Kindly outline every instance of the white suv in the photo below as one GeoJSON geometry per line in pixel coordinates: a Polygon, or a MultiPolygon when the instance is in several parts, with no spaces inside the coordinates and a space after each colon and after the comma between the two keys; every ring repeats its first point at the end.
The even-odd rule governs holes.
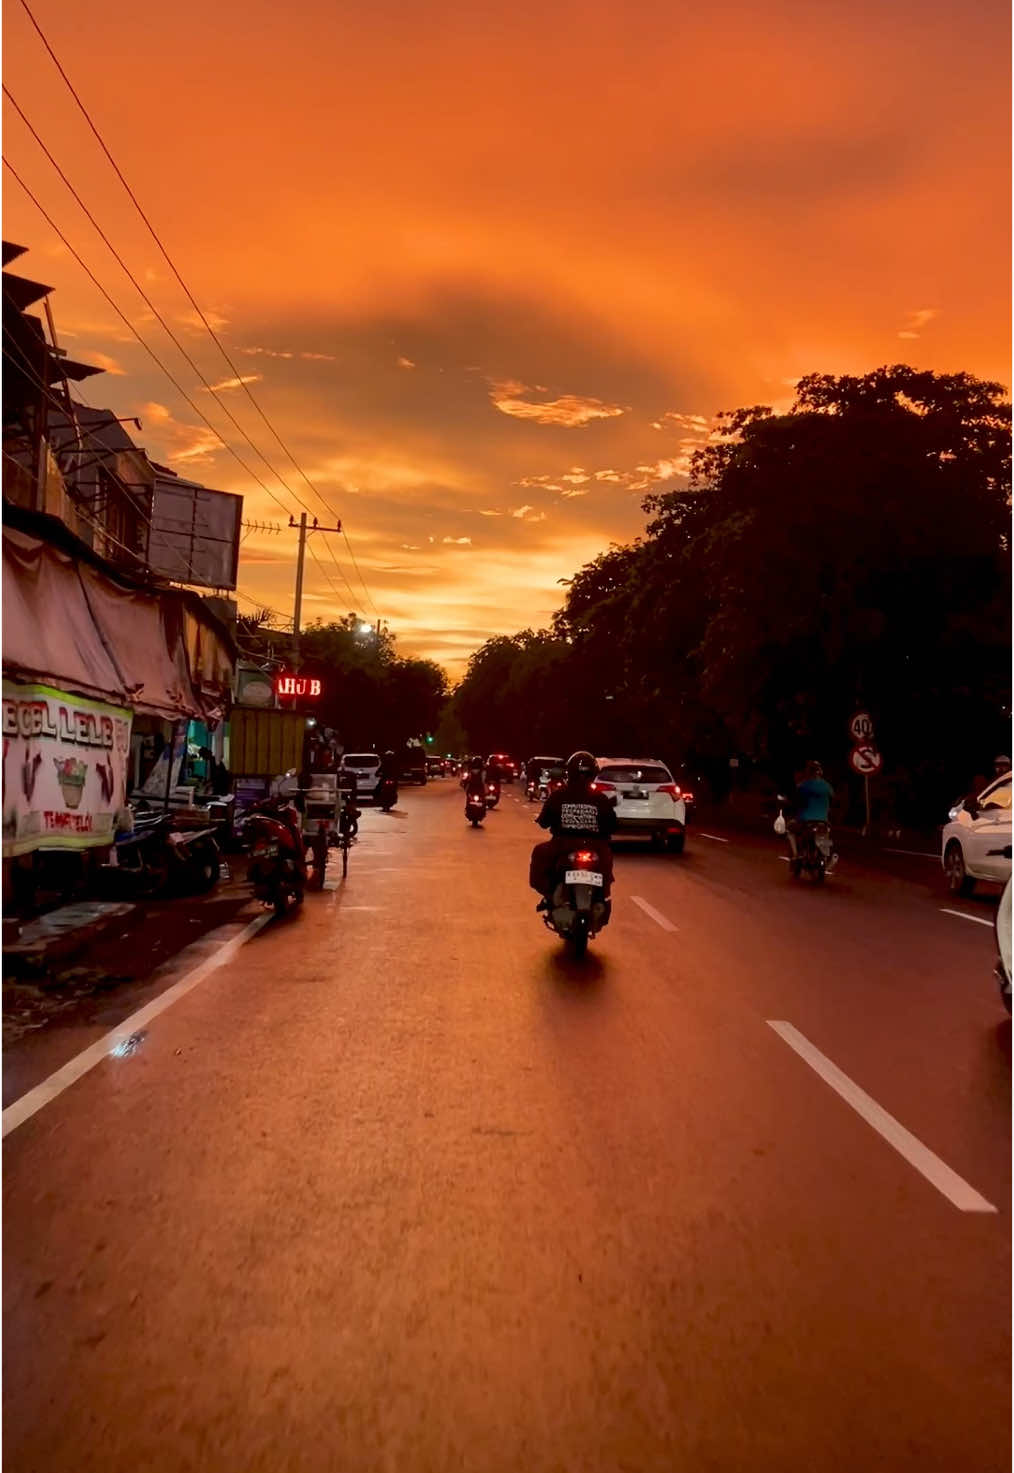
{"type": "Polygon", "coordinates": [[[593,789],[614,800],[617,818],[617,835],[647,835],[656,847],[667,847],[673,853],[682,853],[685,843],[688,804],[669,770],[660,760],[653,758],[604,757],[597,759],[598,772],[593,789]]]}
{"type": "Polygon", "coordinates": [[[354,773],[357,780],[357,796],[373,796],[378,785],[381,759],[376,753],[353,753],[344,755],[341,762],[341,770],[354,773]]]}
{"type": "Polygon", "coordinates": [[[963,801],[951,810],[950,821],[944,826],[942,836],[942,861],[951,893],[969,895],[978,880],[1005,883],[1011,874],[1011,858],[1002,851],[1010,848],[1012,840],[1012,798],[1011,773],[1006,773],[979,793],[970,811],[963,801]]]}

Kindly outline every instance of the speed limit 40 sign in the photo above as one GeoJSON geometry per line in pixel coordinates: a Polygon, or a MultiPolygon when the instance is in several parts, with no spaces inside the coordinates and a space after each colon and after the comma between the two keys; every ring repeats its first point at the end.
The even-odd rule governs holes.
{"type": "Polygon", "coordinates": [[[872,744],[874,739],[874,725],[870,713],[863,711],[859,711],[851,719],[849,726],[849,732],[856,744],[872,744]]]}
{"type": "Polygon", "coordinates": [[[883,763],[882,755],[876,748],[868,744],[859,744],[850,753],[849,760],[851,767],[857,774],[867,776],[874,775],[881,770],[883,763]]]}

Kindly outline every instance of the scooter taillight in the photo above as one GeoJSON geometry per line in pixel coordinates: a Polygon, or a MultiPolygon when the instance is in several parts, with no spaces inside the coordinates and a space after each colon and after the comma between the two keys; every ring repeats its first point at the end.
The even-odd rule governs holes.
{"type": "Polygon", "coordinates": [[[596,861],[597,857],[593,851],[580,851],[570,855],[570,861],[575,864],[581,866],[590,866],[596,861]]]}

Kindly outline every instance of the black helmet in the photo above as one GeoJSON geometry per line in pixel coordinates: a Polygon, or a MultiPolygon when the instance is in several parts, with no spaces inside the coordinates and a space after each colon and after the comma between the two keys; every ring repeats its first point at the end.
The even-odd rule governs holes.
{"type": "Polygon", "coordinates": [[[589,781],[594,778],[597,772],[597,763],[595,757],[589,752],[582,749],[572,754],[566,764],[567,778],[572,782],[583,780],[589,781]]]}
{"type": "Polygon", "coordinates": [[[387,749],[383,755],[385,759],[394,759],[395,755],[393,750],[387,749]]]}
{"type": "Polygon", "coordinates": [[[473,770],[481,770],[483,766],[483,759],[479,756],[474,756],[470,761],[470,768],[473,770]]]}

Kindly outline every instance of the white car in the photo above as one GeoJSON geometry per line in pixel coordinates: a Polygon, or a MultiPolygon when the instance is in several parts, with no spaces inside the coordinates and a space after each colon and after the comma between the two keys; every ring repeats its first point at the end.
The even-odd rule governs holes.
{"type": "Polygon", "coordinates": [[[687,801],[666,765],[656,758],[604,757],[597,759],[598,773],[593,785],[594,790],[614,799],[617,818],[617,835],[644,835],[650,837],[655,848],[667,847],[673,853],[682,853],[685,844],[687,815],[687,801]]]}
{"type": "Polygon", "coordinates": [[[361,797],[374,795],[379,782],[381,759],[376,753],[348,753],[343,756],[340,770],[354,773],[357,781],[357,795],[361,797]]]}
{"type": "Polygon", "coordinates": [[[978,880],[1004,884],[1011,875],[1010,847],[1012,840],[1011,805],[1012,797],[1011,774],[1007,773],[981,791],[970,807],[963,801],[950,810],[950,820],[942,830],[942,863],[952,894],[969,895],[978,880]]]}

